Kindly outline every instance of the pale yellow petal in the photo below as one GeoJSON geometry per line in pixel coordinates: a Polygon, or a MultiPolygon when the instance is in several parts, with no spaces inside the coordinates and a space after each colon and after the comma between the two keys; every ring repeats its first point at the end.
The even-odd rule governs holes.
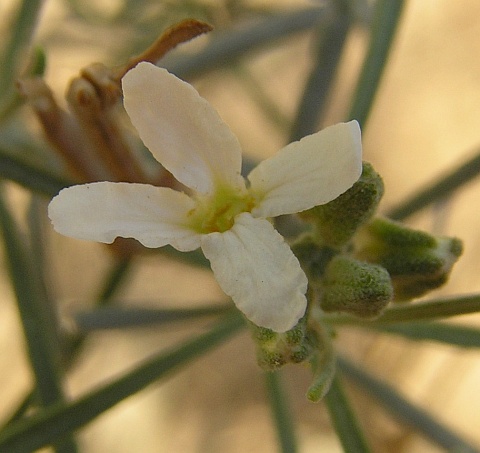
{"type": "Polygon", "coordinates": [[[192,86],[166,71],[144,61],[128,72],[122,80],[125,109],[143,141],[157,160],[181,182],[188,187],[204,194],[213,193],[216,184],[227,185],[244,190],[245,184],[241,174],[241,148],[236,138],[214,109],[192,86]]]}
{"type": "Polygon", "coordinates": [[[248,177],[251,184],[251,191],[259,200],[257,207],[251,212],[255,217],[274,217],[279,215],[295,213],[326,203],[336,198],[351,187],[360,177],[362,169],[362,150],[360,129],[356,120],[348,123],[341,123],[327,128],[288,145],[272,157],[262,162],[252,170],[248,177]]]}
{"type": "Polygon", "coordinates": [[[211,263],[211,267],[218,282],[223,291],[232,298],[237,307],[244,313],[247,318],[257,325],[281,332],[291,329],[305,313],[307,303],[305,295],[307,287],[307,279],[298,261],[282,237],[266,219],[254,219],[249,213],[243,213],[237,216],[234,226],[230,230],[223,233],[213,233],[202,237],[202,250],[211,263]]]}
{"type": "Polygon", "coordinates": [[[146,247],[155,248],[169,244],[181,251],[189,251],[200,247],[200,236],[186,226],[188,213],[195,205],[193,200],[183,193],[167,188],[163,188],[142,184],[100,182],[70,187],[62,190],[49,204],[48,213],[55,230],[63,235],[79,239],[108,243],[112,243],[116,237],[135,238],[146,247]]]}

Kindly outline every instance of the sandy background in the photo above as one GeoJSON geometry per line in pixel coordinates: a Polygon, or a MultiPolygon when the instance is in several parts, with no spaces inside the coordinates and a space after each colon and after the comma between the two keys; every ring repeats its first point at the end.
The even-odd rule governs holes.
{"type": "MultiPolygon", "coordinates": [[[[480,147],[480,3],[475,0],[456,2],[443,0],[410,0],[364,136],[364,156],[383,175],[387,189],[381,208],[387,209],[474,154],[480,147]]],[[[276,451],[276,441],[264,392],[263,377],[255,362],[253,346],[247,334],[242,334],[161,385],[155,385],[115,407],[86,428],[79,437],[85,453],[114,452],[270,453],[276,451]]],[[[417,344],[390,337],[375,337],[354,332],[341,332],[337,347],[366,366],[468,438],[480,444],[480,391],[480,353],[430,344],[417,344]]],[[[189,325],[183,328],[133,330],[92,334],[80,363],[68,379],[69,394],[78,395],[129,367],[143,358],[202,329],[200,325],[189,325]]],[[[38,34],[50,51],[47,79],[59,96],[77,70],[93,61],[105,61],[110,51],[118,46],[118,34],[105,31],[101,24],[89,27],[68,22],[64,6],[60,1],[49,1],[38,34]]],[[[465,252],[446,287],[434,295],[480,292],[478,272],[480,243],[479,180],[465,186],[442,205],[411,218],[409,224],[464,239],[465,252]]],[[[220,71],[195,82],[202,95],[209,99],[237,134],[247,153],[257,157],[270,156],[284,144],[289,134],[261,113],[245,85],[230,71],[220,71]]],[[[209,272],[195,270],[159,257],[143,257],[121,299],[130,304],[141,302],[191,305],[223,298],[209,272]]],[[[311,59],[311,35],[302,34],[247,60],[247,66],[261,87],[274,98],[285,118],[293,117],[301,85],[305,79],[311,59]]],[[[52,274],[60,277],[54,284],[65,316],[93,295],[102,273],[111,260],[103,247],[51,235],[52,274]]],[[[1,275],[0,316],[0,414],[9,414],[30,384],[30,375],[23,354],[23,342],[13,298],[5,277],[1,275]]],[[[300,367],[287,367],[284,377],[297,419],[301,453],[341,451],[322,405],[308,404],[303,395],[309,383],[309,371],[300,367]]],[[[403,427],[398,426],[364,396],[353,390],[359,415],[378,452],[434,452],[439,451],[403,427]]],[[[340,81],[331,102],[327,124],[343,119],[357,63],[365,46],[365,34],[359,29],[349,42],[349,50],[342,64],[340,81]]],[[[0,3],[0,17],[7,18],[13,1],[0,3]]],[[[479,315],[458,319],[470,324],[479,324],[479,315]]],[[[25,195],[14,189],[13,196],[23,199],[25,195]]]]}

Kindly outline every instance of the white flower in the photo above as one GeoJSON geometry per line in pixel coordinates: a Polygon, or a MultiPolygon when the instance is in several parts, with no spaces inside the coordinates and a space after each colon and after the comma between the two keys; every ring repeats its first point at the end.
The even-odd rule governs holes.
{"type": "Polygon", "coordinates": [[[214,109],[190,86],[165,70],[148,63],[141,63],[126,74],[122,80],[125,108],[140,136],[155,158],[181,182],[193,191],[190,195],[173,189],[142,184],[101,182],[70,187],[61,191],[49,204],[49,216],[56,231],[74,238],[110,243],[117,237],[133,237],[147,247],[156,248],[169,244],[181,251],[191,251],[200,247],[210,262],[215,276],[223,291],[231,297],[238,308],[255,324],[280,332],[291,329],[305,313],[307,279],[292,251],[267,218],[299,212],[331,201],[351,187],[361,174],[361,147],[360,130],[357,122],[341,123],[288,145],[272,157],[260,163],[248,176],[248,184],[241,174],[241,148],[236,138],[214,109]]]}

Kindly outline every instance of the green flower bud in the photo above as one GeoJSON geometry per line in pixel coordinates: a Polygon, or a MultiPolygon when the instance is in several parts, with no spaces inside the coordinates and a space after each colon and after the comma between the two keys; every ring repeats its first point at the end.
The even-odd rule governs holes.
{"type": "Polygon", "coordinates": [[[315,224],[315,232],[318,242],[338,249],[345,245],[352,237],[358,228],[369,220],[373,215],[384,192],[384,187],[383,182],[379,174],[378,175],[370,164],[364,161],[362,174],[358,181],[348,190],[334,200],[324,205],[318,206],[306,211],[301,214],[302,218],[315,224]]]}
{"type": "Polygon", "coordinates": [[[275,370],[288,363],[300,363],[309,359],[316,347],[316,336],[306,328],[306,318],[302,318],[298,324],[292,329],[283,333],[278,333],[266,328],[261,327],[251,324],[254,339],[257,346],[257,359],[260,366],[268,370],[275,370]]]}
{"type": "Polygon", "coordinates": [[[393,297],[393,290],[389,274],[383,267],[377,265],[359,261],[351,257],[336,255],[327,266],[320,292],[320,307],[327,312],[346,312],[364,318],[370,318],[378,316],[393,297]]]}
{"type": "Polygon", "coordinates": [[[408,300],[422,295],[429,291],[442,285],[447,281],[453,265],[462,253],[462,244],[459,239],[433,236],[424,232],[408,228],[396,222],[383,218],[377,218],[363,228],[355,238],[355,256],[360,259],[379,264],[388,270],[394,287],[396,301],[408,300]]]}

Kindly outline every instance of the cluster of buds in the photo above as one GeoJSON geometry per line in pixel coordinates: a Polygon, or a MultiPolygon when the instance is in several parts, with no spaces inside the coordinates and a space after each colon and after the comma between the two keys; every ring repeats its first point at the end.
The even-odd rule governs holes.
{"type": "Polygon", "coordinates": [[[259,362],[266,369],[276,369],[281,364],[298,362],[299,357],[311,363],[315,380],[307,395],[312,400],[319,400],[326,390],[324,382],[328,367],[332,368],[334,357],[328,335],[318,335],[329,328],[322,320],[326,313],[344,313],[364,320],[378,318],[390,303],[409,301],[439,287],[446,282],[454,264],[463,251],[461,241],[455,238],[438,237],[416,230],[375,214],[384,190],[382,179],[369,163],[364,162],[362,175],[352,187],[333,201],[301,213],[300,217],[311,227],[293,243],[292,248],[308,278],[309,283],[307,315],[295,329],[286,333],[260,332],[254,328],[259,362]],[[321,392],[315,382],[321,382],[321,392]]]}

